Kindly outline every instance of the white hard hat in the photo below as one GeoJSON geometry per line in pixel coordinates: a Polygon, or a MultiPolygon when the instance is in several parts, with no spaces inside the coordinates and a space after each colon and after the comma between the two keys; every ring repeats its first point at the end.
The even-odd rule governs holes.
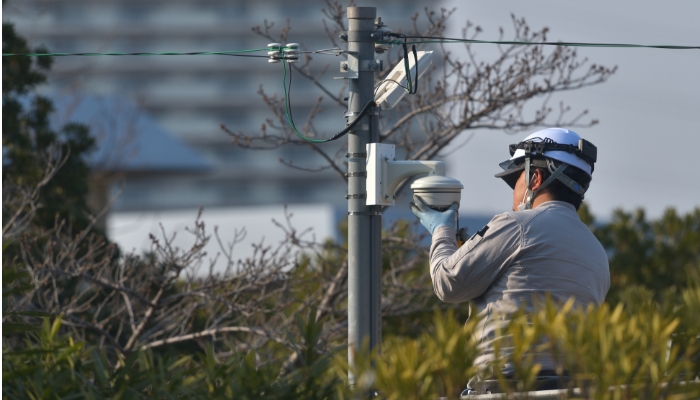
{"type": "Polygon", "coordinates": [[[597,158],[597,149],[593,144],[580,137],[577,133],[567,129],[559,128],[548,128],[533,133],[517,144],[510,145],[511,158],[499,164],[504,171],[494,176],[504,179],[512,188],[524,167],[523,162],[528,153],[531,157],[544,157],[564,163],[584,171],[587,175],[592,176],[595,162],[597,158]]]}
{"type": "MultiPolygon", "coordinates": [[[[557,128],[548,128],[534,133],[525,138],[523,142],[530,141],[536,143],[549,139],[558,144],[564,144],[571,145],[577,148],[582,139],[577,133],[567,129],[557,128]]],[[[560,150],[547,150],[542,153],[543,156],[569,164],[582,170],[590,176],[592,175],[592,165],[574,153],[560,150]]],[[[510,160],[518,159],[526,155],[525,149],[517,149],[512,156],[510,160]]],[[[531,152],[534,154],[534,150],[531,152]]]]}

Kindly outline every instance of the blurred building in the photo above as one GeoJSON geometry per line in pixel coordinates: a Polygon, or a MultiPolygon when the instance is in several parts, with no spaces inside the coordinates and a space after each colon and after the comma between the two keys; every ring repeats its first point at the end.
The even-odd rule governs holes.
{"type": "MultiPolygon", "coordinates": [[[[303,146],[290,146],[264,151],[243,150],[231,144],[231,139],[220,127],[221,123],[233,131],[257,133],[266,120],[274,117],[257,92],[262,88],[267,94],[282,93],[282,65],[267,63],[265,58],[213,56],[133,56],[57,57],[43,92],[58,100],[63,96],[118,96],[129,99],[156,119],[159,124],[204,156],[214,168],[203,174],[133,175],[123,186],[112,210],[116,212],[179,209],[198,207],[223,207],[280,204],[325,203],[344,210],[346,185],[333,171],[308,172],[286,167],[278,161],[283,158],[304,169],[324,165],[320,156],[303,146]]],[[[32,46],[43,45],[53,52],[161,52],[222,51],[265,47],[271,41],[251,31],[252,26],[263,25],[266,20],[274,23],[275,36],[288,20],[292,28],[288,38],[310,50],[333,47],[324,30],[322,8],[329,6],[322,0],[272,1],[211,0],[7,0],[3,6],[3,21],[11,21],[32,46]]],[[[410,16],[423,8],[417,1],[389,0],[378,5],[378,15],[392,27],[406,29],[411,25],[410,16]]],[[[321,92],[308,80],[298,74],[293,78],[292,105],[297,124],[301,125],[321,92]]],[[[335,133],[344,127],[343,108],[326,99],[314,125],[320,132],[335,133]]],[[[342,81],[332,79],[338,72],[339,57],[315,55],[311,70],[316,74],[329,66],[322,83],[333,93],[340,93],[342,81]]],[[[332,154],[342,143],[324,145],[332,154]]],[[[160,158],[173,157],[164,145],[160,158]]],[[[112,115],[116,120],[124,116],[112,115]]]]}
{"type": "Polygon", "coordinates": [[[68,123],[79,123],[89,126],[96,143],[95,149],[89,154],[87,160],[91,168],[88,185],[89,189],[88,204],[97,219],[97,227],[103,230],[107,229],[107,216],[113,200],[120,200],[121,196],[112,194],[115,186],[121,191],[129,181],[157,181],[172,177],[181,178],[194,178],[204,176],[213,169],[211,163],[202,155],[166,130],[152,118],[136,107],[127,99],[114,96],[102,97],[82,94],[77,96],[58,96],[53,103],[55,112],[51,118],[52,125],[58,128],[68,123]]]}

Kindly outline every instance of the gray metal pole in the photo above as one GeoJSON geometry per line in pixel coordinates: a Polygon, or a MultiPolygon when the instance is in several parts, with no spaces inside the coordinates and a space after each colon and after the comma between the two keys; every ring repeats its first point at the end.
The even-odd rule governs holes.
{"type": "MultiPolygon", "coordinates": [[[[354,354],[366,340],[371,349],[380,343],[381,316],[380,312],[381,242],[381,218],[378,207],[366,205],[366,144],[372,141],[377,142],[377,129],[376,115],[366,115],[348,135],[348,345],[350,365],[354,365],[354,354]]],[[[348,23],[348,65],[349,83],[348,118],[351,123],[367,103],[373,100],[374,69],[374,40],[371,36],[376,16],[376,7],[348,7],[347,11],[348,23]]],[[[355,384],[352,375],[350,384],[355,384]]]]}

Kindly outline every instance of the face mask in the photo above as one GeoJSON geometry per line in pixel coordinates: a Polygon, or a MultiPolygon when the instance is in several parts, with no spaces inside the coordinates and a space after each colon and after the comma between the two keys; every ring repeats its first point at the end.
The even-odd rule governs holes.
{"type": "Polygon", "coordinates": [[[526,190],[525,194],[521,202],[518,206],[517,209],[517,211],[523,211],[527,209],[525,202],[526,199],[528,195],[529,190],[526,190]]]}

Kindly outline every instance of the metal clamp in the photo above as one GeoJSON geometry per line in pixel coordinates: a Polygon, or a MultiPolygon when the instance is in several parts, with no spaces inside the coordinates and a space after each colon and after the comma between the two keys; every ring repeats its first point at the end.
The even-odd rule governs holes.
{"type": "Polygon", "coordinates": [[[363,153],[346,153],[345,157],[348,158],[367,158],[367,153],[365,152],[361,152],[363,153]]]}
{"type": "Polygon", "coordinates": [[[365,177],[367,176],[367,172],[365,171],[363,172],[349,172],[344,175],[347,177],[365,177]]]}
{"type": "MultiPolygon", "coordinates": [[[[349,132],[360,132],[369,131],[370,129],[369,124],[356,124],[354,128],[348,131],[349,132]]],[[[350,123],[349,123],[345,125],[347,126],[346,127],[350,126],[350,123]]]]}
{"type": "Polygon", "coordinates": [[[380,25],[382,26],[377,26],[378,30],[369,30],[347,31],[340,31],[338,37],[341,41],[346,42],[365,42],[369,41],[378,42],[382,42],[392,40],[387,34],[391,32],[391,30],[384,27],[386,25],[380,25]]]}
{"type": "Polygon", "coordinates": [[[369,212],[348,212],[348,215],[352,215],[369,216],[381,216],[382,214],[382,212],[376,211],[371,211],[369,212]]]}
{"type": "MultiPolygon", "coordinates": [[[[340,38],[348,42],[364,42],[373,41],[375,36],[377,32],[373,30],[352,30],[347,32],[347,38],[340,38]]],[[[345,32],[341,33],[345,35],[345,32]]]]}
{"type": "MultiPolygon", "coordinates": [[[[380,115],[381,108],[379,107],[370,107],[368,111],[364,114],[367,115],[380,115]]],[[[360,114],[360,112],[349,112],[349,111],[344,113],[344,118],[348,118],[352,116],[356,116],[360,114]]]]}
{"type": "Polygon", "coordinates": [[[348,77],[357,77],[357,72],[362,72],[383,71],[383,60],[357,60],[357,58],[349,57],[347,61],[340,61],[340,72],[348,72],[352,74],[348,77]]]}
{"type": "Polygon", "coordinates": [[[366,193],[364,194],[358,194],[346,195],[345,198],[348,199],[366,199],[367,197],[366,193]]]}

